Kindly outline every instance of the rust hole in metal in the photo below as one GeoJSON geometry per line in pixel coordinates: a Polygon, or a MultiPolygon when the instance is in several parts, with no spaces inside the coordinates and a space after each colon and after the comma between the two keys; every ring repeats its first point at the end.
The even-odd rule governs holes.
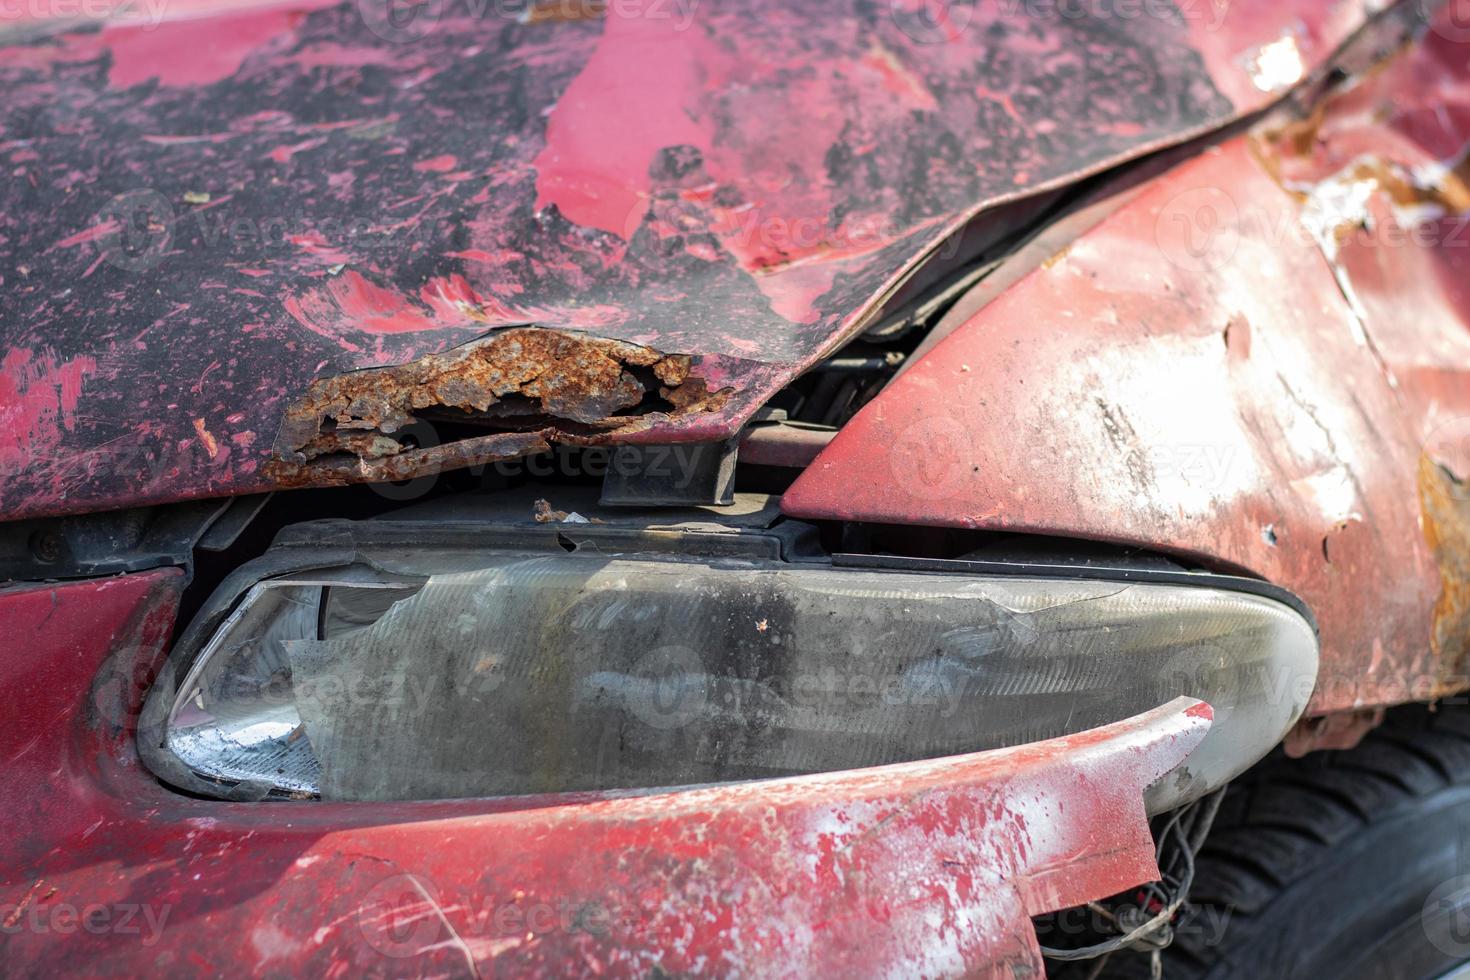
{"type": "Polygon", "coordinates": [[[540,328],[511,328],[460,347],[399,365],[357,371],[315,381],[305,395],[288,409],[275,443],[267,475],[285,485],[406,480],[423,474],[543,452],[555,441],[589,444],[609,442],[683,415],[720,409],[731,390],[710,391],[703,379],[690,374],[690,356],[664,353],[630,343],[540,328]]]}

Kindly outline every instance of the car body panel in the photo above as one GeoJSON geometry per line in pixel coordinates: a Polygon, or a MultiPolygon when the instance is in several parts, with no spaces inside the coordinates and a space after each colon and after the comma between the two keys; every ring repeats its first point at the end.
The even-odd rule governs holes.
{"type": "MultiPolygon", "coordinates": [[[[280,431],[283,418],[310,402],[312,384],[363,369],[408,364],[517,324],[631,343],[690,359],[689,376],[717,397],[607,423],[601,440],[661,442],[728,438],[777,389],[861,327],[908,273],[981,211],[1186,139],[1258,109],[1322,64],[1367,15],[1361,2],[1142,5],[1137,16],[955,4],[936,22],[929,4],[798,4],[557,3],[516,7],[435,5],[405,25],[367,1],[334,6],[186,3],[153,24],[137,4],[98,26],[42,17],[11,22],[0,47],[0,155],[10,174],[0,192],[0,413],[0,514],[12,519],[383,476],[314,467],[280,431]]],[[[431,455],[407,468],[458,465],[522,454],[576,433],[557,428],[431,455]]]]}
{"type": "Polygon", "coordinates": [[[1187,698],[1102,729],[1010,749],[863,770],[636,795],[612,793],[436,803],[225,803],[182,796],[162,786],[140,764],[133,735],[141,695],[160,663],[183,577],[176,570],[160,570],[107,579],[0,590],[0,632],[9,637],[0,694],[29,708],[0,722],[9,785],[0,809],[9,830],[0,844],[0,948],[11,971],[99,974],[239,971],[385,975],[590,972],[644,976],[648,971],[774,974],[924,972],[1006,976],[1042,970],[1030,916],[1112,894],[1158,876],[1142,790],[1183,761],[1211,726],[1210,707],[1187,698]]]}
{"type": "Polygon", "coordinates": [[[1322,668],[1309,711],[1319,713],[1428,699],[1470,686],[1470,590],[1470,292],[1470,201],[1464,163],[1470,144],[1470,67],[1465,41],[1447,11],[1420,42],[1338,94],[1307,122],[1271,126],[1218,147],[1166,174],[983,308],[892,383],[840,433],[784,497],[784,510],[798,516],[1016,531],[1097,539],[1177,554],[1258,575],[1301,595],[1322,627],[1322,668]]]}
{"type": "MultiPolygon", "coordinates": [[[[1319,66],[1366,18],[1363,3],[1141,4],[1138,18],[1064,17],[1061,6],[767,3],[733,6],[556,2],[503,13],[430,6],[433,23],[373,21],[372,4],[179,1],[156,24],[134,3],[100,26],[47,15],[0,26],[0,162],[0,514],[9,519],[376,478],[536,451],[551,442],[727,439],[775,391],[868,323],[911,271],[987,210],[1205,133],[1262,108],[1319,66]],[[448,409],[513,394],[557,405],[556,424],[342,468],[318,465],[308,451],[350,403],[386,433],[406,425],[426,388],[448,409]]],[[[1184,700],[1102,729],[1013,749],[850,772],[685,790],[428,803],[231,803],[174,793],[143,768],[136,751],[136,713],[166,653],[187,573],[166,569],[0,591],[0,693],[17,706],[0,725],[10,784],[0,806],[0,951],[17,972],[632,973],[1041,973],[1031,916],[1114,894],[1158,876],[1143,790],[1186,758],[1210,726],[1209,706],[1184,700]]],[[[1438,33],[1354,85],[1312,124],[1232,141],[1150,184],[920,357],[822,452],[785,499],[797,516],[1034,532],[1113,541],[1258,575],[1300,593],[1323,624],[1323,677],[1311,709],[1324,713],[1456,688],[1470,628],[1470,532],[1457,421],[1467,413],[1464,259],[1449,247],[1395,251],[1290,234],[1305,208],[1366,181],[1358,221],[1428,204],[1459,217],[1455,164],[1468,135],[1462,42],[1443,18],[1438,33]],[[1197,244],[1199,215],[1237,212],[1227,256],[1197,244]]],[[[766,461],[805,460],[826,436],[765,445],[766,461]]]]}

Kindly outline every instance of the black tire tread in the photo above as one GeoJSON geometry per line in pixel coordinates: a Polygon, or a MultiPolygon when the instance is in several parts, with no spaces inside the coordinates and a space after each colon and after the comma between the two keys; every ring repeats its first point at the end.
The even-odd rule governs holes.
{"type": "MultiPolygon", "coordinates": [[[[1191,902],[1231,908],[1230,943],[1254,939],[1258,929],[1264,942],[1276,896],[1323,865],[1337,846],[1377,822],[1389,820],[1417,801],[1451,787],[1470,783],[1470,709],[1409,705],[1389,710],[1383,722],[1351,750],[1319,751],[1294,760],[1278,750],[1232,784],[1198,860],[1191,902]]],[[[1206,977],[1218,963],[1221,950],[1195,947],[1198,941],[1181,934],[1166,954],[1165,976],[1173,980],[1206,977]]],[[[1142,958],[1123,956],[1109,975],[1134,975],[1142,958]]]]}

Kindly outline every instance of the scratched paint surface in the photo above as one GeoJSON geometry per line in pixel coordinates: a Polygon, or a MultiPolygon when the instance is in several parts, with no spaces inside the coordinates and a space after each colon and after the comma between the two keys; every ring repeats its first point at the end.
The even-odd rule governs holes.
{"type": "Polygon", "coordinates": [[[156,26],[137,8],[113,26],[51,23],[0,45],[0,164],[0,417],[0,514],[15,517],[264,489],[280,418],[315,378],[409,361],[520,322],[626,341],[693,358],[693,376],[729,396],[719,407],[664,420],[627,438],[704,439],[725,436],[797,371],[855,329],[889,286],[952,226],[995,200],[1052,184],[1221,123],[1276,96],[1293,72],[1259,73],[1259,47],[1284,44],[1300,72],[1320,63],[1363,17],[1360,3],[1254,2],[1143,18],[1048,17],[989,3],[941,25],[927,22],[924,4],[743,3],[554,4],[545,16],[501,16],[501,5],[444,6],[424,36],[359,12],[372,4],[288,5],[190,3],[156,26]]]}
{"type": "Polygon", "coordinates": [[[1028,916],[1121,891],[1157,875],[1142,788],[1179,763],[1207,732],[1213,712],[1186,698],[1104,729],[1013,749],[867,770],[622,798],[615,794],[387,805],[221,803],[175,795],[145,773],[132,738],[138,705],[166,641],[183,575],[167,570],[104,580],[0,591],[0,628],[9,639],[0,669],[0,695],[29,709],[0,721],[10,791],[0,797],[0,907],[7,917],[0,952],[11,971],[95,974],[253,972],[322,975],[644,975],[656,969],[680,975],[1039,974],[1041,963],[1028,916]],[[52,930],[59,908],[134,908],[131,931],[52,930]]]}
{"type": "Polygon", "coordinates": [[[1470,151],[1470,58],[1448,10],[1421,41],[1341,93],[1307,121],[1271,125],[1174,170],[975,315],[889,387],[837,436],[785,497],[784,508],[795,515],[1031,531],[1112,540],[1247,570],[1293,590],[1310,604],[1322,628],[1321,671],[1309,711],[1323,712],[1430,698],[1470,683],[1470,293],[1466,293],[1470,206],[1465,159],[1470,151]],[[917,458],[923,480],[907,477],[917,458]]]}

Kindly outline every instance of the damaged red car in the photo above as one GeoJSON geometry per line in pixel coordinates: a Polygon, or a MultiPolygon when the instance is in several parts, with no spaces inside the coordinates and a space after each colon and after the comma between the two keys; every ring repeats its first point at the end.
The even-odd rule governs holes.
{"type": "Polygon", "coordinates": [[[0,0],[0,759],[0,972],[21,975],[1444,977],[1470,961],[1470,91],[1470,17],[1463,2],[1333,0],[0,0]]]}

